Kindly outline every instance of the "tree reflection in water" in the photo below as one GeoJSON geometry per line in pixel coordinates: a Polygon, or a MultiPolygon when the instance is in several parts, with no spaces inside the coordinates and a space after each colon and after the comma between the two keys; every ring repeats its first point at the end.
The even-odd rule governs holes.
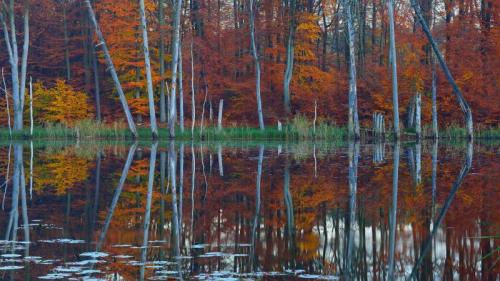
{"type": "Polygon", "coordinates": [[[186,154],[184,143],[170,141],[166,143],[119,145],[79,143],[79,147],[65,144],[58,147],[34,144],[33,161],[30,147],[16,142],[0,149],[6,156],[0,166],[0,179],[7,183],[3,187],[4,207],[0,219],[5,226],[2,231],[2,280],[14,280],[62,274],[66,277],[89,276],[96,278],[112,276],[117,279],[136,280],[175,278],[263,278],[267,279],[336,278],[355,280],[445,279],[455,276],[471,279],[497,280],[500,276],[495,261],[498,257],[498,199],[495,180],[499,175],[495,156],[496,146],[473,145],[457,146],[434,142],[363,145],[357,142],[340,145],[317,143],[258,144],[190,143],[186,154]],[[71,171],[90,170],[87,178],[72,178],[64,188],[58,180],[71,171]],[[28,177],[33,190],[29,197],[26,184],[28,177]],[[473,152],[481,165],[472,167],[473,152]],[[58,167],[57,162],[67,165],[77,164],[77,167],[58,167]],[[24,152],[30,155],[29,164],[23,161],[24,152]],[[385,146],[392,147],[392,154],[383,152],[385,146]],[[23,233],[24,241],[18,241],[18,230],[23,233]],[[25,174],[23,165],[30,165],[30,172],[25,174]],[[217,172],[210,172],[215,159],[217,172]],[[21,270],[16,260],[24,259],[21,270]],[[463,164],[459,161],[466,150],[463,164]],[[156,165],[157,153],[161,162],[156,165]],[[472,168],[475,173],[466,177],[472,168]],[[140,146],[143,153],[135,153],[140,146]]]}

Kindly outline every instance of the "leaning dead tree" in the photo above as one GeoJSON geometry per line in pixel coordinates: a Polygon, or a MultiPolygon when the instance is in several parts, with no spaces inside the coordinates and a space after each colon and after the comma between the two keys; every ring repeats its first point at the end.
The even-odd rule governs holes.
{"type": "Polygon", "coordinates": [[[110,72],[119,96],[122,107],[125,113],[128,125],[131,132],[136,139],[138,135],[135,124],[128,105],[127,100],[124,93],[122,88],[116,71],[107,47],[102,33],[98,24],[96,20],[95,14],[93,10],[89,0],[83,0],[87,7],[90,20],[95,29],[95,32],[99,41],[97,46],[101,46],[102,51],[103,50],[106,63],[110,72]]]}
{"type": "Polygon", "coordinates": [[[473,138],[473,121],[471,109],[464,97],[453,77],[435,41],[425,20],[421,10],[420,6],[416,0],[411,0],[411,5],[415,12],[417,19],[422,27],[425,34],[428,39],[439,63],[448,81],[451,85],[455,96],[464,115],[467,135],[469,139],[473,138]]]}
{"type": "Polygon", "coordinates": [[[23,0],[23,39],[21,63],[21,68],[19,71],[19,59],[16,26],[14,1],[11,0],[8,6],[2,1],[0,4],[0,20],[4,35],[4,39],[7,49],[8,58],[11,69],[11,76],[12,90],[11,92],[13,99],[14,122],[13,127],[14,130],[23,130],[23,117],[24,103],[25,99],[27,64],[29,45],[29,0],[23,0]]]}
{"type": "Polygon", "coordinates": [[[145,9],[144,0],[140,0],[139,3],[140,16],[141,20],[141,25],[143,40],[143,48],[145,63],[145,67],[147,83],[148,99],[149,110],[150,116],[150,123],[152,134],[153,139],[158,138],[158,130],[157,126],[155,109],[154,94],[152,78],[151,69],[151,65],[149,53],[148,35],[147,28],[147,23],[145,13],[145,9]]]}

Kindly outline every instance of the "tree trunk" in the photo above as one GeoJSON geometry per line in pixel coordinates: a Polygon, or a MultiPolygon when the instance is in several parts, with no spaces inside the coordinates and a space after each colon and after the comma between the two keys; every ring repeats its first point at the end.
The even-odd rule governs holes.
{"type": "Polygon", "coordinates": [[[14,118],[14,130],[22,130],[23,126],[23,120],[24,98],[26,80],[27,62],[29,46],[29,6],[27,0],[23,2],[24,6],[23,11],[24,35],[23,49],[21,61],[21,74],[19,71],[18,62],[19,64],[18,50],[16,33],[14,1],[10,0],[8,8],[5,4],[0,9],[0,20],[4,34],[4,40],[7,47],[7,51],[11,68],[12,89],[14,118]],[[7,19],[3,16],[8,16],[10,28],[10,35],[7,27],[7,19]]]}
{"type": "Polygon", "coordinates": [[[184,132],[184,108],[183,87],[183,69],[182,48],[182,38],[179,38],[180,45],[179,50],[179,65],[178,63],[179,72],[178,76],[179,76],[179,122],[181,132],[184,132]]]}
{"type": "Polygon", "coordinates": [[[99,72],[97,54],[94,44],[90,44],[92,65],[94,77],[94,95],[95,101],[96,115],[96,119],[97,123],[102,121],[101,111],[100,90],[99,72]]]}
{"type": "Polygon", "coordinates": [[[67,24],[67,11],[66,2],[62,2],[63,8],[63,24],[64,34],[65,54],[66,74],[66,78],[68,82],[71,80],[71,69],[69,53],[69,40],[67,24]]]}
{"type": "Polygon", "coordinates": [[[387,3],[388,7],[390,30],[390,53],[392,69],[392,89],[393,111],[393,121],[394,139],[400,139],[399,116],[398,88],[397,71],[397,59],[395,43],[395,33],[394,10],[394,0],[389,0],[387,3]]]}
{"type": "Polygon", "coordinates": [[[136,127],[134,122],[124,93],[122,88],[117,74],[112,61],[104,39],[101,31],[97,23],[94,12],[92,8],[89,0],[83,0],[88,9],[90,19],[95,29],[96,34],[100,42],[98,45],[100,45],[104,53],[105,59],[107,64],[119,96],[123,109],[125,113],[129,128],[134,137],[137,138],[137,132],[136,127]]]}
{"type": "Polygon", "coordinates": [[[222,98],[219,103],[218,114],[218,130],[222,130],[222,123],[223,111],[223,107],[224,101],[222,98]]]}
{"type": "Polygon", "coordinates": [[[349,85],[349,94],[348,101],[349,105],[348,122],[348,130],[349,138],[354,139],[359,139],[360,135],[360,131],[359,124],[357,108],[357,86],[355,55],[355,35],[352,17],[351,4],[351,0],[344,0],[344,7],[347,25],[348,38],[349,50],[349,74],[350,78],[349,85]]]}
{"type": "Polygon", "coordinates": [[[438,126],[437,107],[437,84],[436,86],[437,80],[435,68],[435,64],[433,60],[432,61],[432,84],[431,88],[432,96],[432,137],[435,139],[439,138],[438,133],[438,126]]]}
{"type": "Polygon", "coordinates": [[[192,116],[191,125],[191,136],[193,139],[194,135],[194,129],[196,121],[196,107],[195,96],[194,77],[194,72],[195,74],[194,67],[193,44],[193,40],[191,37],[190,55],[191,53],[191,112],[192,116]]]}
{"type": "Polygon", "coordinates": [[[146,18],[145,13],[145,9],[144,0],[139,0],[139,8],[141,20],[141,26],[143,38],[143,48],[145,63],[145,67],[147,83],[148,99],[150,118],[150,123],[152,134],[153,139],[158,139],[158,131],[156,119],[155,107],[154,98],[154,94],[151,70],[151,66],[149,52],[148,35],[146,18]]]}
{"type": "Polygon", "coordinates": [[[411,0],[411,4],[416,14],[418,20],[421,25],[423,30],[429,41],[433,50],[448,81],[451,85],[456,98],[462,111],[464,114],[465,122],[468,138],[472,139],[474,134],[473,129],[473,120],[472,113],[470,107],[459,88],[454,79],[438,47],[422,14],[422,12],[416,0],[411,0]]]}
{"type": "Polygon", "coordinates": [[[421,95],[418,91],[415,97],[415,128],[416,138],[418,141],[421,137],[421,132],[422,134],[421,127],[421,95]]]}
{"type": "Polygon", "coordinates": [[[170,101],[169,124],[169,138],[175,138],[176,110],[176,102],[177,80],[177,75],[179,58],[180,38],[180,25],[182,4],[182,0],[176,0],[174,10],[174,29],[172,41],[172,64],[171,68],[172,74],[171,82],[172,84],[171,88],[170,101]]]}
{"type": "MultiPolygon", "coordinates": [[[[261,74],[260,61],[257,49],[255,35],[255,4],[254,0],[250,0],[249,8],[250,10],[250,34],[252,51],[252,55],[254,59],[255,64],[256,80],[256,92],[257,108],[259,124],[259,128],[264,131],[265,127],[263,117],[262,107],[261,94],[261,74]]],[[[296,1],[292,0],[290,1],[296,1]]]]}
{"type": "Polygon", "coordinates": [[[165,53],[164,30],[165,20],[164,9],[163,4],[164,6],[164,0],[158,0],[158,9],[159,15],[158,13],[159,23],[159,50],[160,72],[160,78],[161,76],[160,85],[160,122],[165,123],[167,120],[167,116],[165,98],[165,83],[164,79],[165,71],[165,59],[164,57],[165,53]]]}
{"type": "Polygon", "coordinates": [[[2,89],[5,95],[6,102],[7,120],[9,132],[9,136],[12,137],[12,131],[11,120],[9,104],[9,99],[7,87],[4,74],[4,70],[2,67],[1,71],[3,87],[3,89],[2,89]]]}
{"type": "Polygon", "coordinates": [[[33,137],[34,122],[33,115],[33,92],[32,79],[30,76],[29,88],[30,106],[30,136],[33,137]]]}
{"type": "Polygon", "coordinates": [[[292,79],[293,73],[294,55],[295,43],[296,21],[295,16],[296,4],[296,0],[289,0],[289,15],[290,19],[288,39],[286,47],[286,64],[284,78],[284,109],[287,119],[291,112],[291,103],[290,84],[292,79]]]}

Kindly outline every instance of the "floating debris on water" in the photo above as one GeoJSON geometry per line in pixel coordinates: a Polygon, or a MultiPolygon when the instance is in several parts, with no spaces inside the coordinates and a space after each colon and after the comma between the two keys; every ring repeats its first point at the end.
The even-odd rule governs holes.
{"type": "Polygon", "coordinates": [[[18,258],[22,256],[19,254],[2,254],[1,257],[6,258],[18,258]]]}
{"type": "Polygon", "coordinates": [[[98,258],[107,257],[109,254],[102,252],[83,252],[85,253],[81,253],[80,256],[85,257],[98,258]]]}
{"type": "Polygon", "coordinates": [[[45,243],[49,243],[66,244],[78,244],[85,243],[85,241],[83,240],[65,239],[52,239],[50,240],[38,240],[38,242],[45,243]]]}
{"type": "Polygon", "coordinates": [[[0,271],[8,271],[19,270],[24,268],[24,266],[11,265],[9,266],[0,266],[0,271]]]}

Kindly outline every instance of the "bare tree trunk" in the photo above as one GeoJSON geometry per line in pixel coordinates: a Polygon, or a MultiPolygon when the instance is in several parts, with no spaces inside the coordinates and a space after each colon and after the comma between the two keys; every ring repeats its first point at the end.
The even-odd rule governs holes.
{"type": "Polygon", "coordinates": [[[102,119],[101,110],[100,91],[99,72],[97,56],[98,56],[94,45],[90,43],[92,65],[94,77],[94,96],[95,100],[96,116],[96,121],[101,123],[102,119]]]}
{"type": "Polygon", "coordinates": [[[83,0],[88,9],[90,19],[95,29],[95,32],[100,42],[98,45],[100,45],[104,53],[105,59],[114,82],[128,123],[129,128],[134,137],[137,138],[137,130],[126,99],[113,63],[106,45],[104,38],[96,20],[95,15],[89,0],[83,0]]]}
{"type": "Polygon", "coordinates": [[[165,53],[164,30],[165,21],[164,6],[164,0],[158,0],[158,9],[159,15],[158,13],[159,23],[159,49],[160,71],[160,75],[161,79],[160,84],[160,122],[165,123],[167,120],[167,115],[165,99],[165,86],[163,78],[165,74],[165,59],[164,57],[165,53]]]}
{"type": "Polygon", "coordinates": [[[147,24],[145,13],[145,9],[144,0],[139,0],[139,8],[141,20],[141,26],[143,38],[143,48],[145,63],[145,68],[147,81],[148,99],[150,118],[150,123],[152,134],[153,139],[158,139],[158,131],[156,119],[155,107],[154,98],[154,94],[151,70],[151,66],[149,52],[149,50],[147,24]]]}
{"type": "Polygon", "coordinates": [[[178,63],[179,72],[178,77],[179,75],[179,123],[181,132],[184,132],[184,106],[183,77],[183,69],[182,48],[182,35],[179,39],[180,44],[179,51],[179,65],[178,63]]]}
{"type": "Polygon", "coordinates": [[[415,97],[415,127],[416,139],[419,140],[420,140],[421,136],[421,95],[418,91],[415,97]]]}
{"type": "Polygon", "coordinates": [[[393,111],[393,121],[394,139],[400,139],[399,116],[398,88],[397,71],[397,59],[395,43],[395,33],[394,10],[394,0],[390,0],[387,2],[388,8],[389,19],[390,31],[390,53],[392,69],[392,89],[393,111]]]}
{"type": "Polygon", "coordinates": [[[290,19],[288,39],[286,49],[286,64],[284,78],[284,107],[285,113],[288,117],[291,113],[291,103],[290,84],[292,79],[293,73],[294,55],[295,43],[296,21],[295,15],[296,5],[296,0],[289,0],[289,15],[290,19]]]}
{"type": "Polygon", "coordinates": [[[473,129],[473,120],[472,113],[470,107],[459,88],[454,79],[437,45],[423,16],[419,5],[416,0],[411,0],[411,4],[414,10],[418,20],[424,32],[428,39],[435,54],[448,81],[451,85],[456,98],[462,111],[464,114],[465,122],[468,138],[472,139],[474,134],[473,129]]]}
{"type": "Polygon", "coordinates": [[[205,85],[205,94],[203,103],[202,108],[201,120],[200,125],[200,135],[202,138],[204,126],[205,110],[206,104],[208,93],[208,87],[209,86],[205,85]]]}
{"type": "Polygon", "coordinates": [[[170,103],[169,122],[169,134],[170,138],[175,138],[176,110],[176,102],[177,80],[177,75],[179,59],[180,37],[180,25],[182,4],[182,0],[176,0],[174,10],[174,31],[172,41],[172,64],[171,69],[172,73],[171,84],[172,82],[171,91],[170,103]]]}
{"type": "Polygon", "coordinates": [[[9,132],[9,136],[12,137],[12,131],[11,120],[9,104],[8,90],[6,84],[4,73],[4,69],[2,68],[1,70],[3,86],[3,89],[2,89],[5,95],[6,101],[7,120],[9,132]]]}
{"type": "Polygon", "coordinates": [[[66,8],[67,2],[65,1],[62,3],[63,7],[63,21],[64,37],[65,51],[64,56],[65,54],[66,74],[66,78],[68,82],[71,80],[71,69],[69,53],[69,40],[67,24],[67,6],[66,8]]]}
{"type": "MultiPolygon", "coordinates": [[[[255,33],[255,23],[256,5],[254,0],[250,0],[249,8],[250,10],[250,34],[252,51],[252,55],[254,59],[255,64],[256,80],[256,96],[258,116],[259,123],[259,127],[261,130],[265,129],[263,117],[262,107],[261,94],[261,72],[260,61],[256,44],[255,33]]],[[[292,0],[290,1],[296,1],[292,0]]]]}
{"type": "Polygon", "coordinates": [[[23,126],[24,95],[26,83],[27,62],[29,46],[29,4],[28,0],[24,0],[23,5],[24,41],[21,62],[21,73],[19,73],[19,63],[17,39],[15,20],[14,0],[10,0],[8,8],[5,4],[0,7],[0,20],[4,34],[4,40],[7,47],[7,51],[11,68],[12,89],[14,116],[14,130],[22,130],[23,126]],[[3,16],[8,16],[10,28],[10,35],[7,25],[7,19],[3,16]]]}
{"type": "Polygon", "coordinates": [[[218,130],[222,130],[222,123],[223,111],[223,107],[224,101],[222,98],[219,102],[218,115],[218,130]]]}
{"type": "Polygon", "coordinates": [[[21,116],[21,123],[20,125],[22,129],[23,124],[22,121],[25,102],[26,81],[27,77],[27,65],[29,46],[29,42],[30,38],[29,35],[30,31],[29,26],[29,20],[30,16],[29,11],[29,0],[24,0],[23,4],[24,6],[24,28],[23,49],[21,65],[21,74],[20,78],[21,82],[20,95],[21,105],[19,111],[18,111],[21,116]]]}
{"type": "Polygon", "coordinates": [[[360,135],[359,120],[358,121],[357,102],[356,68],[355,57],[355,35],[352,17],[351,4],[351,0],[344,0],[344,9],[347,25],[348,36],[349,52],[349,65],[350,69],[349,74],[350,74],[349,91],[349,98],[348,129],[348,133],[350,138],[355,139],[359,139],[360,135]]]}
{"type": "Polygon", "coordinates": [[[191,60],[191,112],[192,116],[191,125],[191,137],[194,138],[194,129],[196,122],[196,104],[195,97],[194,76],[194,72],[195,74],[194,66],[193,45],[193,39],[191,38],[190,50],[191,60]]]}
{"type": "Polygon", "coordinates": [[[436,139],[439,137],[438,128],[437,106],[437,88],[436,84],[437,80],[434,60],[432,60],[432,84],[431,88],[432,96],[432,130],[433,138],[436,139]]]}
{"type": "Polygon", "coordinates": [[[30,76],[29,90],[30,100],[30,136],[33,137],[34,122],[33,117],[33,92],[32,81],[32,77],[30,76]]]}

